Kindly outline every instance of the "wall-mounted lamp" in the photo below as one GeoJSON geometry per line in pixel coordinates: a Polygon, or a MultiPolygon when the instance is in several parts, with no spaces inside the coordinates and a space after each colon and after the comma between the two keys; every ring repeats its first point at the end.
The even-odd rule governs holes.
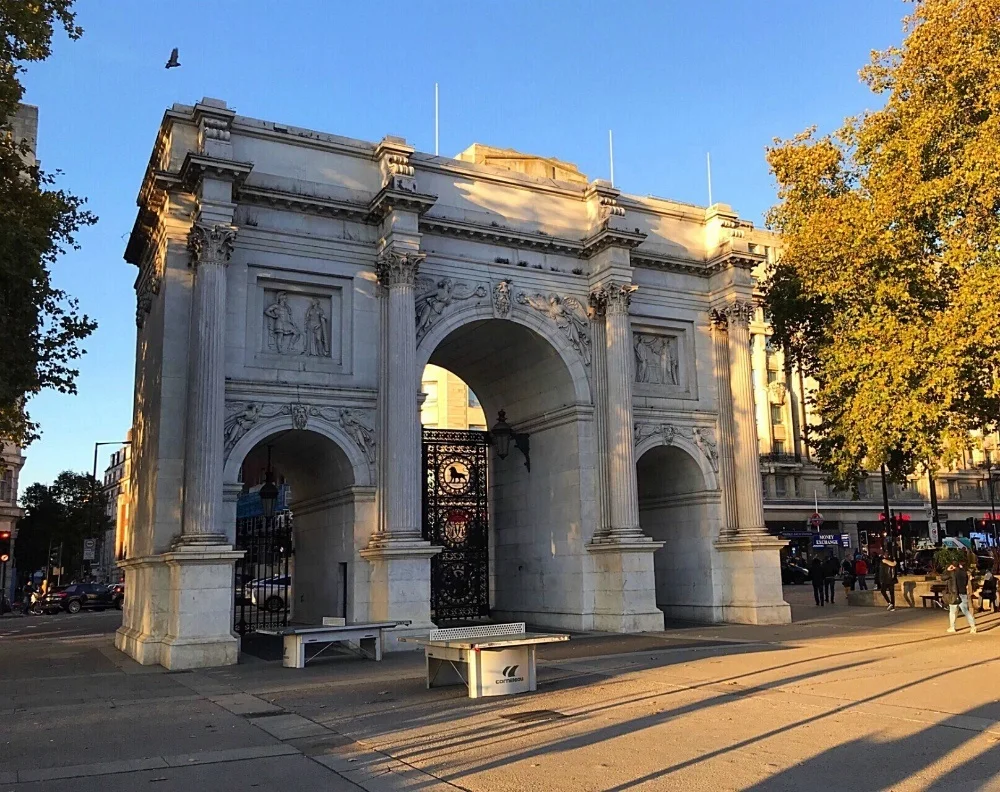
{"type": "Polygon", "coordinates": [[[506,420],[505,410],[499,410],[498,419],[490,431],[489,436],[489,442],[495,447],[497,455],[500,459],[505,459],[509,453],[512,440],[517,449],[525,456],[525,467],[530,473],[529,435],[525,433],[517,433],[506,420]]]}

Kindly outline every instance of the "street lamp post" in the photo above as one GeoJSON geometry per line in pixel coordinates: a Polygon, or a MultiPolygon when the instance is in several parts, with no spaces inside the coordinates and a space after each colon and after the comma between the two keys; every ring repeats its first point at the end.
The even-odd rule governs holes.
{"type": "Polygon", "coordinates": [[[991,449],[984,449],[985,458],[984,465],[986,469],[988,477],[988,489],[990,505],[990,533],[992,537],[994,546],[997,547],[997,540],[996,511],[994,491],[994,485],[991,449]]]}

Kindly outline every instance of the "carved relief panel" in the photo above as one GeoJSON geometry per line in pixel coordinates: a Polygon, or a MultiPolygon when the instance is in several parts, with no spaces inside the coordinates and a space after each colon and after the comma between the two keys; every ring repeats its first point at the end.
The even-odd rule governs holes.
{"type": "Polygon", "coordinates": [[[311,276],[298,280],[273,271],[266,273],[252,266],[248,268],[249,274],[246,327],[246,366],[332,373],[350,373],[351,298],[350,279],[322,276],[311,276]]]}
{"type": "Polygon", "coordinates": [[[637,394],[675,398],[696,398],[693,337],[689,327],[684,324],[648,324],[640,321],[633,321],[632,355],[634,390],[637,394]]]}

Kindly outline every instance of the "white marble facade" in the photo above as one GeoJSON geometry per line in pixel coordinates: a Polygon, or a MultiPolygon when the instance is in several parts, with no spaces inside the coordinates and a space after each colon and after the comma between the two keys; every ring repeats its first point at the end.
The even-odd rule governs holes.
{"type": "Polygon", "coordinates": [[[518,452],[491,461],[491,614],[551,627],[626,632],[662,629],[664,616],[770,624],[789,620],[778,573],[778,545],[764,533],[747,323],[752,297],[751,269],[760,263],[751,227],[723,204],[705,208],[654,198],[630,196],[563,163],[505,151],[505,167],[420,153],[395,136],[374,144],[236,115],[218,99],[166,111],[139,195],[139,214],[125,257],[136,266],[138,342],[133,444],[133,529],[123,553],[129,596],[118,646],[141,661],[179,668],[235,662],[239,642],[231,632],[234,505],[242,487],[259,483],[269,445],[274,469],[291,485],[296,526],[293,584],[295,618],[409,619],[415,631],[430,626],[429,569],[437,549],[421,538],[420,392],[423,365],[434,362],[462,377],[479,396],[490,424],[502,408],[512,426],[531,437],[531,470],[518,452]]]}

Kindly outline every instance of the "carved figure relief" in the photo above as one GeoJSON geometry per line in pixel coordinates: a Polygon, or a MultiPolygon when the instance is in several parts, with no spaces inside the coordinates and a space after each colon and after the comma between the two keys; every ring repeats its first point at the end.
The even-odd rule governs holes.
{"type": "Polygon", "coordinates": [[[331,357],[331,329],[329,312],[329,299],[313,295],[301,295],[278,290],[271,302],[263,310],[266,334],[266,351],[281,355],[298,354],[315,357],[331,357]]]}
{"type": "Polygon", "coordinates": [[[300,404],[290,405],[290,412],[292,420],[293,428],[297,430],[304,430],[308,422],[308,409],[306,405],[300,404]]]}
{"type": "Polygon", "coordinates": [[[350,409],[340,409],[338,421],[342,427],[363,452],[370,464],[375,462],[375,448],[374,429],[359,420],[350,409]]]}
{"type": "Polygon", "coordinates": [[[448,307],[454,303],[474,298],[484,298],[487,293],[485,286],[479,285],[474,288],[464,283],[456,283],[450,278],[444,278],[436,281],[431,277],[421,276],[416,279],[416,335],[418,343],[425,334],[440,318],[448,307]]]}
{"type": "Polygon", "coordinates": [[[327,357],[330,353],[329,330],[328,318],[323,310],[319,299],[314,297],[309,302],[305,317],[306,347],[304,351],[306,355],[327,357]]]}
{"type": "Polygon", "coordinates": [[[697,427],[692,429],[692,438],[696,444],[708,461],[714,472],[718,472],[719,468],[717,445],[712,435],[710,430],[697,427]]]}
{"type": "Polygon", "coordinates": [[[644,333],[633,333],[633,345],[635,360],[635,382],[659,385],[667,384],[680,386],[680,373],[679,344],[677,336],[666,336],[644,333]]]}
{"type": "Polygon", "coordinates": [[[664,445],[670,445],[678,431],[674,425],[666,423],[659,424],[639,423],[634,424],[634,443],[637,445],[649,437],[660,435],[664,445]]]}
{"type": "Polygon", "coordinates": [[[510,280],[505,279],[496,283],[493,288],[492,295],[494,314],[497,318],[504,319],[508,317],[511,307],[511,293],[510,288],[511,284],[510,280]]]}
{"type": "Polygon", "coordinates": [[[575,297],[562,297],[551,292],[548,296],[540,294],[530,295],[520,292],[516,299],[519,304],[526,305],[543,314],[553,321],[575,350],[581,354],[585,364],[589,366],[591,362],[591,342],[587,330],[589,322],[585,306],[575,297]]]}

